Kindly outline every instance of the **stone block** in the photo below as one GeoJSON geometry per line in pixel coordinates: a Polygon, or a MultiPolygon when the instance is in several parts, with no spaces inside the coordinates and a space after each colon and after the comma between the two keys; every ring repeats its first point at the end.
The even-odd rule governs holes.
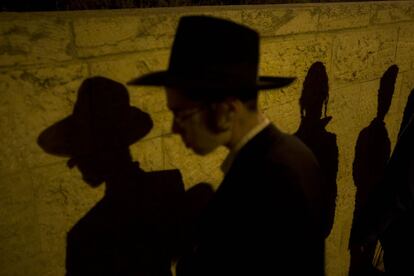
{"type": "Polygon", "coordinates": [[[242,14],[242,23],[258,31],[261,37],[302,33],[313,32],[317,30],[319,14],[319,8],[315,7],[309,8],[285,8],[287,7],[280,8],[276,8],[276,6],[266,6],[262,8],[261,7],[248,9],[244,10],[242,14]]]}
{"type": "Polygon", "coordinates": [[[38,220],[36,204],[31,176],[28,172],[6,176],[2,176],[0,182],[0,217],[2,218],[0,224],[0,238],[1,242],[0,249],[0,275],[39,275],[41,271],[39,266],[40,246],[40,233],[38,227],[38,220]]]}
{"type": "Polygon", "coordinates": [[[142,139],[149,139],[162,136],[171,133],[172,123],[172,119],[173,117],[171,112],[167,111],[163,111],[159,112],[149,112],[150,115],[153,121],[153,128],[149,134],[145,137],[142,139]]]}
{"type": "MultiPolygon", "coordinates": [[[[348,275],[350,256],[348,249],[348,245],[351,226],[352,221],[353,211],[343,210],[347,212],[343,212],[340,208],[336,208],[335,223],[330,236],[325,240],[325,276],[344,276],[348,275]]],[[[353,197],[344,199],[351,202],[353,207],[353,197]]]]}
{"type": "Polygon", "coordinates": [[[104,191],[104,184],[96,188],[90,187],[87,183],[82,180],[82,175],[77,168],[69,169],[66,165],[67,158],[61,158],[61,162],[34,170],[32,174],[34,189],[34,194],[38,207],[39,223],[42,228],[42,249],[44,252],[51,251],[60,248],[54,241],[59,240],[59,243],[63,245],[66,240],[66,232],[91,208],[102,198],[104,191]],[[47,232],[54,234],[47,236],[47,232]]]}
{"type": "Polygon", "coordinates": [[[289,39],[288,38],[266,39],[262,41],[261,50],[259,74],[272,76],[276,75],[283,76],[293,76],[297,77],[299,81],[303,80],[312,64],[317,61],[322,61],[330,72],[330,65],[333,37],[329,35],[321,34],[319,35],[299,35],[289,39]]]}
{"type": "MultiPolygon", "coordinates": [[[[344,134],[348,134],[354,136],[356,136],[363,127],[367,126],[376,115],[376,108],[378,84],[377,80],[363,85],[357,84],[345,87],[330,90],[329,107],[330,113],[334,114],[330,125],[332,129],[344,134]]],[[[355,141],[346,138],[351,144],[352,150],[355,141]]]]}
{"type": "Polygon", "coordinates": [[[360,84],[360,94],[361,92],[360,100],[361,100],[358,107],[360,110],[362,116],[361,116],[360,120],[364,127],[367,127],[373,119],[377,116],[378,102],[378,97],[379,97],[378,93],[380,86],[380,78],[372,81],[365,82],[360,84]]]}
{"type": "Polygon", "coordinates": [[[413,2],[406,1],[408,2],[388,3],[372,3],[372,13],[370,21],[373,24],[393,23],[412,20],[414,19],[414,6],[413,2]]]}
{"type": "Polygon", "coordinates": [[[82,57],[89,57],[149,50],[152,49],[169,48],[171,45],[178,19],[178,15],[167,15],[161,14],[159,15],[152,14],[145,16],[117,16],[101,17],[79,18],[74,21],[75,43],[78,54],[82,57]]]}
{"type": "Polygon", "coordinates": [[[206,6],[202,7],[194,7],[187,9],[181,13],[180,12],[180,17],[186,15],[199,15],[212,16],[229,20],[233,21],[237,23],[243,24],[243,11],[244,11],[243,7],[237,7],[235,6],[223,8],[222,6],[206,6]]]}
{"type": "Polygon", "coordinates": [[[70,65],[58,67],[49,67],[11,71],[0,74],[0,81],[2,88],[2,93],[0,109],[1,118],[2,140],[0,164],[0,174],[9,173],[28,167],[38,166],[50,163],[56,162],[55,158],[44,153],[36,143],[38,135],[49,126],[71,114],[76,96],[76,92],[82,81],[87,75],[87,67],[79,63],[79,65],[70,65]]]}
{"type": "Polygon", "coordinates": [[[321,6],[319,22],[318,27],[318,31],[336,30],[352,28],[360,27],[364,27],[369,24],[371,7],[369,3],[336,3],[338,4],[324,5],[321,6]]]}
{"type": "Polygon", "coordinates": [[[21,17],[11,20],[8,16],[0,17],[0,67],[7,66],[25,65],[34,64],[38,65],[64,61],[69,60],[73,58],[73,54],[71,50],[72,43],[72,36],[70,24],[68,20],[52,17],[41,18],[28,14],[25,18],[21,17]]]}
{"type": "Polygon", "coordinates": [[[284,132],[293,133],[298,129],[300,121],[300,111],[299,100],[300,96],[301,86],[300,82],[297,82],[286,88],[279,90],[266,90],[262,92],[263,97],[267,99],[267,107],[263,109],[264,114],[279,128],[284,132]]]}
{"type": "Polygon", "coordinates": [[[119,82],[126,85],[126,82],[137,76],[148,72],[149,69],[143,60],[139,56],[135,55],[129,55],[125,56],[120,56],[108,58],[104,60],[92,61],[88,63],[90,70],[90,74],[93,76],[101,76],[109,78],[119,82]]]}
{"type": "MultiPolygon", "coordinates": [[[[143,74],[159,70],[166,70],[168,66],[169,51],[158,51],[154,52],[148,52],[120,57],[91,62],[90,65],[90,69],[91,75],[101,75],[115,80],[125,84],[130,80],[143,74]]],[[[136,106],[144,111],[154,113],[166,110],[166,106],[164,88],[147,86],[128,86],[131,104],[136,106]]]]}
{"type": "Polygon", "coordinates": [[[210,8],[196,9],[189,9],[163,9],[156,13],[139,13],[135,15],[118,15],[84,18],[78,18],[74,20],[75,43],[78,54],[82,57],[89,57],[149,50],[158,49],[170,49],[180,16],[196,14],[199,15],[212,15],[223,18],[230,19],[237,22],[241,22],[241,11],[224,10],[218,11],[210,8]]]}
{"type": "Polygon", "coordinates": [[[414,38],[413,34],[414,32],[414,28],[413,23],[407,23],[401,25],[399,31],[398,41],[397,46],[396,61],[401,71],[409,70],[414,68],[414,38]]]}
{"type": "Polygon", "coordinates": [[[333,52],[332,79],[335,86],[345,86],[355,82],[379,79],[389,66],[395,62],[395,51],[397,44],[397,30],[393,27],[388,28],[379,28],[374,30],[364,31],[357,31],[347,32],[337,36],[335,43],[333,52]]]}
{"type": "Polygon", "coordinates": [[[76,169],[71,170],[65,165],[65,161],[57,164],[36,169],[32,174],[35,192],[34,193],[37,205],[38,219],[39,223],[38,228],[41,234],[41,239],[42,257],[46,260],[48,260],[44,275],[63,275],[65,271],[66,241],[66,234],[83,215],[88,212],[103,195],[104,189],[104,184],[97,188],[92,188],[82,181],[80,172],[76,169]]]}
{"type": "Polygon", "coordinates": [[[139,162],[141,168],[145,171],[157,171],[164,170],[164,160],[162,144],[162,137],[147,139],[139,141],[130,147],[133,158],[139,162]]]}
{"type": "Polygon", "coordinates": [[[355,145],[360,131],[368,125],[376,114],[376,106],[372,106],[371,110],[366,109],[368,105],[363,104],[364,101],[369,102],[376,102],[376,96],[375,91],[370,90],[366,91],[361,91],[361,85],[357,84],[351,86],[330,90],[329,109],[333,117],[328,126],[328,130],[336,134],[339,153],[338,184],[338,192],[340,188],[339,180],[343,181],[344,185],[348,185],[349,181],[353,184],[352,175],[352,165],[354,157],[355,145]]]}
{"type": "Polygon", "coordinates": [[[332,37],[323,35],[321,36],[306,35],[300,36],[293,40],[265,40],[262,46],[262,52],[260,69],[261,75],[276,76],[294,76],[298,79],[290,86],[280,89],[262,92],[263,96],[262,104],[265,114],[283,130],[292,133],[297,130],[300,122],[300,111],[299,100],[305,78],[312,64],[318,61],[323,62],[327,70],[328,76],[330,76],[330,65],[332,42],[332,37]]]}
{"type": "Polygon", "coordinates": [[[130,87],[131,102],[138,107],[145,111],[152,113],[164,112],[167,111],[166,95],[163,87],[141,87],[133,88],[135,87],[130,87]]]}
{"type": "Polygon", "coordinates": [[[126,54],[118,56],[113,56],[102,59],[91,60],[89,63],[91,75],[102,75],[120,82],[125,83],[133,78],[140,76],[140,75],[154,71],[163,70],[167,70],[170,50],[159,50],[130,54],[126,54]]]}
{"type": "Polygon", "coordinates": [[[24,132],[22,129],[22,126],[17,123],[15,114],[13,113],[17,111],[11,106],[3,105],[11,102],[9,98],[3,96],[7,93],[3,93],[1,100],[0,113],[0,129],[2,134],[0,140],[1,145],[0,148],[0,175],[7,175],[23,169],[27,167],[25,151],[24,152],[23,148],[28,145],[23,136],[24,132]]]}

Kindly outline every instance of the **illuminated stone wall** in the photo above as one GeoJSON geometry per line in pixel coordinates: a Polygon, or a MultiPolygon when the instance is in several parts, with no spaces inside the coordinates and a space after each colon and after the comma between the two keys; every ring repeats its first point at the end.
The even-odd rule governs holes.
{"type": "MultiPolygon", "coordinates": [[[[123,82],[143,73],[167,67],[169,51],[179,16],[190,14],[206,14],[230,19],[251,26],[260,32],[262,38],[260,74],[298,76],[298,82],[280,92],[261,93],[260,104],[265,114],[283,130],[292,133],[297,130],[301,119],[299,101],[304,79],[311,65],[317,61],[323,62],[327,69],[330,89],[327,115],[333,117],[326,130],[336,134],[339,153],[338,188],[334,226],[326,244],[326,270],[328,276],[346,276],[350,262],[348,243],[354,208],[355,188],[352,176],[355,143],[359,133],[376,115],[378,83],[389,65],[398,64],[399,72],[391,107],[385,119],[387,130],[393,148],[408,94],[414,87],[414,1],[384,3],[379,2],[328,4],[205,7],[135,10],[0,14],[0,271],[0,275],[64,275],[66,232],[103,196],[103,187],[93,189],[83,183],[79,171],[67,169],[66,159],[45,154],[36,144],[37,137],[42,130],[71,113],[79,86],[86,77],[101,75],[123,82]]],[[[204,158],[197,157],[185,149],[178,137],[170,134],[171,114],[167,111],[162,90],[154,88],[129,88],[132,104],[151,114],[155,124],[151,133],[142,140],[130,147],[134,157],[147,171],[180,168],[187,188],[199,182],[209,182],[217,186],[222,177],[219,166],[227,151],[223,149],[204,158]]]]}

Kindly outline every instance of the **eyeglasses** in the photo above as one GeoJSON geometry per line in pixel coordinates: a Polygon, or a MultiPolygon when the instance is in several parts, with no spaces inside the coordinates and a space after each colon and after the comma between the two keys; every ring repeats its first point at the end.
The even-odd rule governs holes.
{"type": "Polygon", "coordinates": [[[198,106],[193,108],[177,109],[172,111],[174,116],[173,120],[179,125],[183,125],[186,121],[196,114],[204,110],[205,106],[198,106]]]}

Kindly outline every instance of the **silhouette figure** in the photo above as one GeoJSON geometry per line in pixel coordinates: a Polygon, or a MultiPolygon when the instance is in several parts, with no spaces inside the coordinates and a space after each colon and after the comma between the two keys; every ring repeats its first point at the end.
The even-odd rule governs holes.
{"type": "Polygon", "coordinates": [[[377,209],[381,211],[380,223],[378,229],[380,240],[384,250],[384,264],[387,275],[414,275],[414,270],[412,263],[414,256],[413,250],[414,246],[414,154],[414,90],[412,90],[409,97],[405,108],[397,142],[389,162],[387,166],[383,183],[378,198],[377,209]]]}
{"type": "MultiPolygon", "coordinates": [[[[367,202],[370,202],[374,192],[378,187],[383,178],[386,165],[390,155],[390,142],[385,124],[384,119],[390,107],[398,71],[397,65],[391,65],[383,75],[380,81],[380,86],[378,92],[378,101],[377,116],[371,121],[370,125],[362,130],[359,134],[355,149],[355,158],[353,164],[353,177],[355,185],[357,189],[355,203],[355,208],[350,240],[351,260],[349,275],[369,275],[374,272],[371,264],[376,244],[374,242],[365,246],[362,252],[361,247],[364,234],[366,232],[364,219],[368,216],[373,216],[376,214],[368,214],[368,209],[367,202]]],[[[375,212],[375,210],[370,211],[375,212]]]]}
{"type": "Polygon", "coordinates": [[[323,189],[323,202],[324,206],[323,221],[324,221],[323,230],[324,236],[327,237],[332,229],[334,219],[335,211],[337,191],[336,179],[338,170],[338,148],[335,134],[328,132],[325,128],[332,118],[326,116],[327,107],[329,96],[329,91],[328,78],[325,67],[322,62],[315,62],[310,68],[304,82],[302,93],[300,100],[301,114],[301,123],[295,135],[303,141],[312,151],[316,157],[320,165],[324,178],[322,189],[323,189]]]}
{"type": "MultiPolygon", "coordinates": [[[[129,105],[129,97],[126,88],[121,84],[103,77],[94,77],[85,80],[79,89],[76,103],[72,114],[43,131],[38,138],[38,144],[48,153],[71,158],[68,162],[68,168],[77,167],[82,174],[84,181],[93,188],[105,183],[105,195],[86,215],[77,222],[69,232],[67,238],[66,275],[171,275],[171,259],[179,254],[185,235],[181,232],[198,213],[187,204],[198,201],[185,195],[180,172],[176,170],[146,172],[141,169],[138,162],[133,162],[129,150],[129,146],[145,136],[151,129],[153,124],[149,115],[136,108],[129,105]],[[190,209],[191,213],[185,210],[190,209]]],[[[201,190],[204,194],[211,191],[203,186],[201,190]]]]}
{"type": "Polygon", "coordinates": [[[414,88],[410,93],[409,97],[408,97],[406,105],[404,111],[402,120],[399,131],[398,137],[400,138],[403,132],[405,131],[409,124],[412,119],[412,117],[414,114],[414,88]]]}

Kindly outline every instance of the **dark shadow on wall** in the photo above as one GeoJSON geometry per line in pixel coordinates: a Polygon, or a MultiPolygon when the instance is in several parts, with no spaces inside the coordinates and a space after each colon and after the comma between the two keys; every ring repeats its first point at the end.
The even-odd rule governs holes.
{"type": "Polygon", "coordinates": [[[361,131],[358,137],[355,148],[355,155],[353,165],[353,177],[356,188],[355,208],[349,246],[351,251],[351,261],[349,275],[370,275],[373,273],[372,260],[375,250],[376,243],[368,244],[361,252],[361,239],[365,232],[363,220],[365,216],[373,216],[376,214],[367,214],[367,202],[370,202],[373,192],[378,186],[383,178],[385,168],[390,156],[390,142],[385,124],[384,119],[390,107],[394,91],[398,70],[397,65],[391,65],[383,75],[380,81],[380,86],[378,92],[378,100],[377,115],[366,128],[361,131]]]}
{"type": "Polygon", "coordinates": [[[404,111],[402,120],[399,131],[398,137],[402,137],[401,136],[404,131],[408,126],[411,118],[414,114],[414,88],[413,91],[412,89],[408,98],[404,111]]]}
{"type": "Polygon", "coordinates": [[[303,85],[302,95],[300,99],[301,117],[301,122],[299,128],[295,134],[299,138],[310,148],[316,157],[319,163],[324,176],[323,186],[324,204],[323,208],[324,228],[324,236],[327,237],[331,231],[333,224],[335,213],[337,190],[336,180],[338,169],[338,148],[335,134],[327,131],[325,127],[333,117],[326,117],[327,106],[329,97],[329,89],[327,72],[322,62],[315,62],[309,69],[303,85]]]}
{"type": "Polygon", "coordinates": [[[128,147],[141,139],[151,130],[153,124],[149,115],[135,107],[130,106],[128,93],[124,85],[103,77],[94,77],[85,80],[78,91],[78,97],[72,114],[43,131],[38,138],[38,144],[48,153],[70,158],[67,164],[69,168],[77,167],[81,173],[84,181],[92,188],[105,184],[105,195],[95,206],[70,229],[67,238],[66,275],[171,275],[171,260],[180,254],[188,239],[188,232],[184,233],[206,203],[213,190],[207,185],[199,185],[193,188],[191,193],[185,193],[180,171],[176,170],[145,172],[139,167],[139,163],[133,161],[128,147]]]}
{"type": "Polygon", "coordinates": [[[381,211],[380,222],[378,229],[380,234],[380,239],[384,252],[384,264],[387,275],[414,275],[414,269],[412,263],[414,259],[414,254],[413,250],[414,244],[414,152],[414,88],[410,94],[405,108],[397,142],[389,162],[388,163],[384,181],[379,193],[378,202],[381,211]]]}
{"type": "Polygon", "coordinates": [[[399,132],[398,139],[386,167],[383,179],[373,193],[368,204],[363,218],[364,228],[366,228],[363,238],[368,241],[373,241],[380,240],[384,254],[383,259],[386,275],[414,275],[414,270],[412,266],[414,241],[414,213],[413,209],[414,203],[414,164],[413,160],[414,152],[413,142],[414,136],[414,90],[412,90],[407,102],[399,132]]]}
{"type": "Polygon", "coordinates": [[[413,275],[412,261],[414,258],[412,249],[414,246],[414,214],[412,206],[414,206],[414,192],[413,177],[414,173],[413,158],[414,154],[413,150],[414,124],[414,89],[408,98],[399,132],[398,139],[385,169],[383,180],[378,185],[369,197],[369,201],[362,211],[361,215],[359,236],[354,235],[354,242],[357,246],[363,244],[363,248],[371,245],[379,239],[381,243],[383,251],[383,263],[385,267],[386,275],[413,275]]]}

